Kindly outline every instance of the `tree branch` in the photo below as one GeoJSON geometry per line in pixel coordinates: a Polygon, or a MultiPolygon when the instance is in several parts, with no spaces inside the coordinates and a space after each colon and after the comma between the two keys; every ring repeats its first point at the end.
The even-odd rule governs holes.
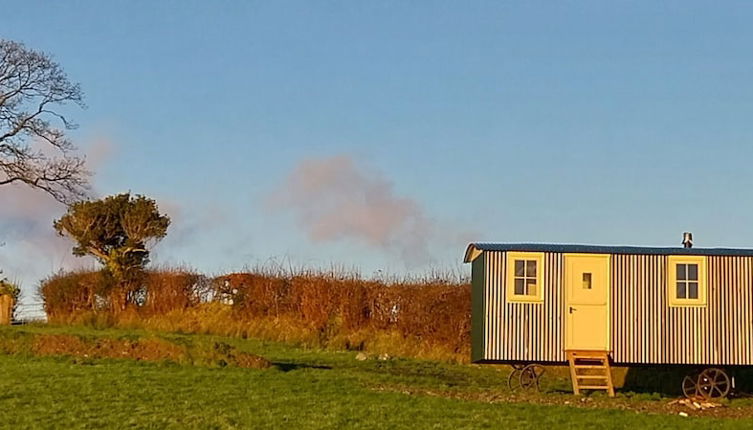
{"type": "Polygon", "coordinates": [[[58,200],[66,203],[87,195],[89,173],[85,168],[84,159],[71,153],[75,149],[62,130],[76,128],[75,124],[50,107],[71,102],[83,107],[83,95],[79,85],[70,82],[62,69],[45,54],[31,50],[16,42],[0,39],[0,186],[18,182],[46,192],[58,200]],[[58,152],[58,156],[52,155],[48,151],[34,150],[29,143],[38,142],[48,145],[58,152]],[[62,129],[54,128],[48,120],[60,122],[62,129]]]}

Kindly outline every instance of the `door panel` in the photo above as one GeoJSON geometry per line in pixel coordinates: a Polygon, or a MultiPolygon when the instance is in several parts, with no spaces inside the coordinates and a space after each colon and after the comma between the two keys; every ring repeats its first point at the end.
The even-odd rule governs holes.
{"type": "Polygon", "coordinates": [[[609,350],[609,268],[610,255],[570,254],[565,256],[566,322],[566,349],[575,350],[609,350]]]}
{"type": "Polygon", "coordinates": [[[603,257],[588,256],[568,256],[567,274],[570,287],[569,301],[571,304],[592,305],[605,305],[607,301],[608,263],[603,257]]]}
{"type": "Polygon", "coordinates": [[[581,306],[574,309],[569,319],[568,329],[572,331],[570,332],[571,346],[566,349],[579,350],[597,350],[601,351],[608,350],[608,344],[606,324],[607,318],[607,313],[605,307],[601,306],[581,306]]]}

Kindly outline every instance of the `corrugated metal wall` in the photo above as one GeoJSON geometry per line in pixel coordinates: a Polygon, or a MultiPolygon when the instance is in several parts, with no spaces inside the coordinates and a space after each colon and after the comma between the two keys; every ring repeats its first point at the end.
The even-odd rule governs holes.
{"type": "MultiPolygon", "coordinates": [[[[668,257],[651,255],[613,255],[611,259],[611,336],[615,363],[753,365],[753,257],[707,256],[708,304],[704,307],[668,307],[665,271],[668,257]]],[[[484,360],[565,362],[564,346],[564,317],[563,254],[545,252],[544,271],[544,303],[508,303],[505,299],[505,252],[484,252],[485,268],[483,354],[484,360]]]]}
{"type": "Polygon", "coordinates": [[[612,326],[613,358],[615,362],[628,363],[709,364],[726,365],[753,364],[753,352],[751,348],[751,337],[753,333],[753,282],[751,271],[753,267],[753,257],[707,257],[708,284],[708,298],[706,307],[669,307],[667,303],[666,270],[667,256],[614,255],[612,259],[612,326]]]}
{"type": "Polygon", "coordinates": [[[485,307],[484,356],[486,360],[517,361],[565,361],[564,346],[564,333],[562,327],[564,291],[562,287],[562,279],[563,263],[562,254],[545,253],[544,266],[544,303],[507,303],[505,299],[505,252],[485,252],[486,264],[486,274],[485,307]]]}

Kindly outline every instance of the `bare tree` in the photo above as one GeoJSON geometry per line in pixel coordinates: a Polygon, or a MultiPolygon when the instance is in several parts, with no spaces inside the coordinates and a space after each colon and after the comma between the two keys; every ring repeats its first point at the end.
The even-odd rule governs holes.
{"type": "Polygon", "coordinates": [[[83,107],[83,95],[79,85],[70,82],[60,66],[46,54],[28,49],[21,43],[0,39],[0,185],[23,183],[46,192],[61,202],[68,203],[84,196],[88,188],[89,173],[85,168],[83,157],[77,156],[73,145],[66,137],[64,131],[76,127],[54,108],[70,103],[83,107]],[[63,127],[55,127],[52,122],[58,123],[63,127]]]}

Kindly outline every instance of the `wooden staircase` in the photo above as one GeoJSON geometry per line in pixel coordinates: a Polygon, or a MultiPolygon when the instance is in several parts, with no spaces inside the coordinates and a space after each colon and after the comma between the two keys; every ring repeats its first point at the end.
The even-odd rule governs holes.
{"type": "Polygon", "coordinates": [[[574,394],[579,395],[582,390],[606,390],[610,397],[614,397],[614,389],[609,361],[609,356],[607,351],[594,351],[566,350],[570,371],[574,394]]]}

